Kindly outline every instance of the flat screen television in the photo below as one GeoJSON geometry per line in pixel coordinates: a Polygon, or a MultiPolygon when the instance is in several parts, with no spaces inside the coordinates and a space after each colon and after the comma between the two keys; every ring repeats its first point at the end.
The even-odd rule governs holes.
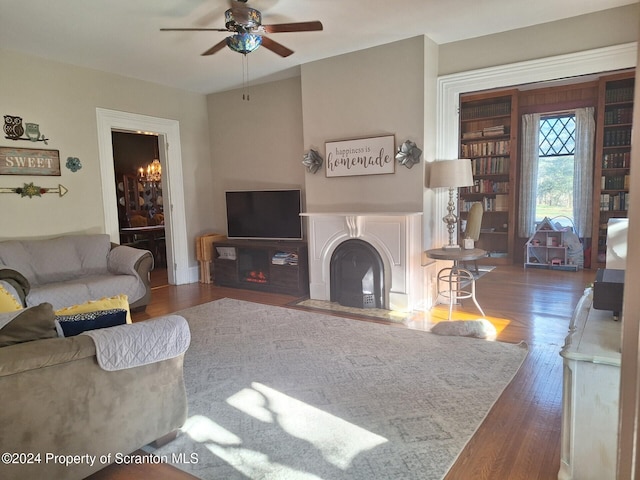
{"type": "Polygon", "coordinates": [[[226,191],[227,233],[228,238],[235,239],[293,240],[302,239],[301,198],[301,191],[297,189],[289,189],[285,190],[226,191]]]}

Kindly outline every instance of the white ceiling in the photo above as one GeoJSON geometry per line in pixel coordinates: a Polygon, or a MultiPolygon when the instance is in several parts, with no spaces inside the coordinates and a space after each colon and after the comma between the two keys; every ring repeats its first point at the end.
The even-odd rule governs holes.
{"type": "MultiPolygon", "coordinates": [[[[225,48],[212,56],[200,56],[203,52],[224,38],[225,32],[159,32],[160,27],[224,27],[224,12],[229,6],[228,0],[0,0],[0,47],[62,62],[101,70],[201,93],[219,92],[242,86],[242,55],[225,48]]],[[[249,0],[248,5],[261,11],[264,24],[319,20],[325,25],[323,32],[287,33],[271,34],[272,38],[296,52],[284,59],[263,47],[247,56],[250,82],[255,83],[298,75],[300,64],[424,34],[437,43],[441,44],[519,28],[635,3],[637,0],[249,0]]]]}

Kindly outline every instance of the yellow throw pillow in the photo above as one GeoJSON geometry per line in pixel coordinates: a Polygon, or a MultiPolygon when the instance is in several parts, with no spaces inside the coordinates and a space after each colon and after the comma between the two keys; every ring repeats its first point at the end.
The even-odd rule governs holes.
{"type": "Polygon", "coordinates": [[[98,300],[91,300],[81,304],[63,308],[56,311],[55,313],[57,316],[78,314],[105,310],[120,309],[127,310],[126,319],[127,323],[132,323],[127,295],[122,294],[111,297],[105,297],[98,300]]]}
{"type": "Polygon", "coordinates": [[[20,310],[24,308],[13,295],[0,283],[0,312],[10,312],[20,310]]]}

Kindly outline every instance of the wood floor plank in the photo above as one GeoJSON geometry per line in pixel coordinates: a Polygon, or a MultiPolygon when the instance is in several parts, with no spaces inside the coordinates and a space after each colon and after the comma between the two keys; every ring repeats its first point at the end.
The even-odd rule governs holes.
{"type": "MultiPolygon", "coordinates": [[[[559,353],[567,334],[569,321],[584,288],[594,281],[595,271],[587,270],[572,272],[525,269],[520,265],[498,267],[477,282],[477,299],[488,317],[500,330],[497,340],[512,343],[526,342],[529,353],[522,367],[449,471],[444,480],[556,480],[560,463],[560,439],[562,384],[562,361],[559,353]]],[[[167,272],[157,271],[153,273],[154,286],[152,300],[146,311],[134,314],[134,321],[147,319],[225,297],[285,307],[296,299],[292,296],[268,294],[245,290],[216,287],[210,284],[193,284],[177,286],[163,285],[167,272]]],[[[166,480],[186,480],[195,478],[168,465],[118,466],[112,465],[91,476],[90,480],[131,480],[143,478],[166,480]]],[[[447,315],[448,307],[439,305],[425,314],[424,324],[447,315]]],[[[454,315],[478,315],[475,306],[470,303],[455,307],[454,315]]]]}

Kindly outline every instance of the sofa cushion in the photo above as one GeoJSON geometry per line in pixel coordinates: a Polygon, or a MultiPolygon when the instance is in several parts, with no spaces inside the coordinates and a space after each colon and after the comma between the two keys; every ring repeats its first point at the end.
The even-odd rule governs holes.
{"type": "Polygon", "coordinates": [[[0,242],[0,262],[22,273],[33,286],[55,282],[66,281],[76,278],[80,275],[107,274],[107,257],[111,248],[109,235],[103,234],[93,234],[91,235],[71,235],[41,240],[13,240],[0,242]]]}
{"type": "Polygon", "coordinates": [[[106,310],[68,315],[55,316],[55,324],[59,337],[66,337],[74,336],[86,331],[110,327],[118,325],[122,325],[126,323],[127,311],[124,309],[112,309],[106,310]]]}
{"type": "Polygon", "coordinates": [[[47,301],[53,304],[55,310],[62,308],[84,303],[93,298],[93,300],[120,295],[126,292],[128,298],[141,298],[145,292],[145,286],[134,275],[110,275],[94,275],[62,282],[33,287],[26,299],[27,307],[47,301]]]}
{"type": "Polygon", "coordinates": [[[30,341],[57,337],[57,332],[55,328],[55,315],[51,304],[44,303],[37,306],[32,307],[16,312],[9,312],[0,314],[0,347],[2,347],[30,341]]]}
{"type": "Polygon", "coordinates": [[[0,280],[0,312],[9,312],[19,310],[23,308],[19,300],[19,296],[14,287],[7,282],[0,280]]]}
{"type": "Polygon", "coordinates": [[[128,299],[126,295],[115,295],[117,296],[88,301],[84,303],[56,310],[54,314],[59,316],[68,315],[114,309],[123,309],[127,311],[126,319],[126,323],[132,323],[129,308],[128,299]]]}
{"type": "Polygon", "coordinates": [[[89,292],[88,287],[82,282],[77,281],[75,282],[66,282],[54,283],[43,286],[33,286],[29,294],[26,299],[27,306],[33,306],[47,301],[53,305],[54,310],[84,302],[91,298],[89,292]]]}

